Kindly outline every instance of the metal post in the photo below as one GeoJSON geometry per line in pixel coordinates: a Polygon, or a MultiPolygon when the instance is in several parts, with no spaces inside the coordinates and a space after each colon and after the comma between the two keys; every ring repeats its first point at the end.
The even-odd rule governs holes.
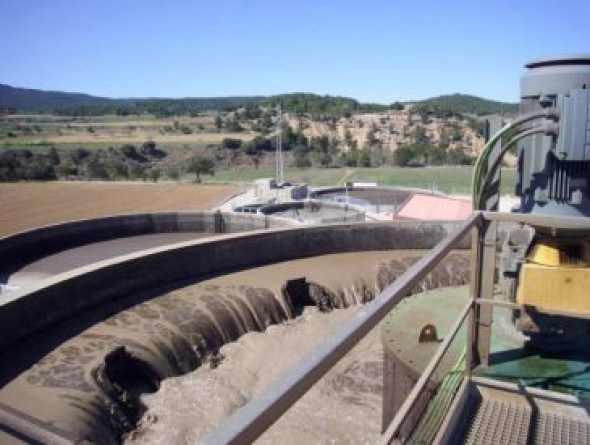
{"type": "Polygon", "coordinates": [[[284,169],[282,151],[282,117],[281,104],[277,105],[276,130],[276,141],[277,145],[276,154],[276,178],[277,186],[281,186],[284,182],[284,178],[283,171],[284,169]]]}
{"type": "MultiPolygon", "coordinates": [[[[486,299],[493,299],[493,293],[495,281],[495,264],[497,245],[497,222],[483,219],[479,240],[480,246],[480,262],[479,297],[486,299]]],[[[489,361],[490,343],[493,308],[490,306],[479,306],[476,312],[477,324],[476,328],[477,334],[477,355],[480,363],[484,366],[489,366],[489,361]]]]}
{"type": "MultiPolygon", "coordinates": [[[[479,237],[480,229],[479,224],[472,228],[471,237],[470,283],[470,292],[469,297],[473,300],[477,300],[481,298],[480,290],[480,274],[481,270],[479,237]]],[[[477,317],[477,307],[473,304],[468,315],[466,351],[466,367],[465,372],[467,376],[471,375],[471,370],[480,363],[476,348],[477,334],[476,327],[477,317]]]]}
{"type": "MultiPolygon", "coordinates": [[[[477,282],[478,288],[476,292],[479,298],[485,298],[492,299],[495,280],[495,265],[497,245],[497,233],[498,223],[484,218],[480,227],[478,241],[478,259],[479,265],[477,272],[479,276],[477,282]]],[[[475,333],[477,353],[477,361],[484,366],[488,366],[489,360],[491,329],[493,310],[492,306],[478,306],[475,310],[475,333]]],[[[488,190],[483,190],[485,211],[498,211],[500,191],[500,168],[495,173],[488,190]]],[[[489,155],[487,168],[490,169],[501,154],[502,143],[499,139],[489,155]]],[[[502,119],[497,117],[487,120],[489,134],[495,134],[502,126],[502,119]]]]}

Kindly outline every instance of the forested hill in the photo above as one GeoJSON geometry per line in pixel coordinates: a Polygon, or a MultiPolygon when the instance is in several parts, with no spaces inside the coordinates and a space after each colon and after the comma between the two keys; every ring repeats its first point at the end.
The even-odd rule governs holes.
{"type": "Polygon", "coordinates": [[[46,91],[13,87],[0,84],[0,110],[9,111],[42,112],[82,116],[113,114],[123,115],[147,113],[162,116],[185,115],[208,111],[231,111],[237,108],[253,105],[273,106],[280,102],[284,111],[300,115],[309,115],[314,118],[331,117],[339,117],[361,112],[386,110],[388,106],[375,104],[363,104],[353,99],[344,97],[324,96],[306,93],[297,93],[272,96],[250,96],[199,98],[138,98],[114,99],[83,94],[46,91]]]}
{"type": "Polygon", "coordinates": [[[122,115],[147,113],[166,116],[175,115],[184,115],[207,110],[230,110],[253,103],[257,104],[266,98],[259,96],[205,98],[181,98],[177,99],[159,98],[123,98],[117,99],[94,96],[85,94],[49,91],[14,87],[0,83],[0,111],[50,112],[58,114],[85,116],[93,116],[111,114],[117,114],[122,115]]]}
{"type": "Polygon", "coordinates": [[[300,116],[305,115],[309,116],[313,119],[320,119],[324,117],[337,117],[349,116],[353,114],[372,112],[383,112],[391,107],[381,104],[361,103],[354,99],[346,97],[334,96],[324,96],[307,93],[293,93],[273,96],[263,101],[263,105],[272,105],[277,103],[281,104],[283,110],[300,116]]]}
{"type": "Polygon", "coordinates": [[[62,108],[82,106],[93,106],[104,105],[109,103],[113,100],[79,93],[70,93],[54,91],[48,91],[13,87],[5,84],[0,84],[0,110],[39,111],[51,111],[62,108]]]}
{"type": "MultiPolygon", "coordinates": [[[[283,111],[301,115],[307,115],[313,119],[336,118],[360,113],[377,112],[403,108],[403,104],[398,102],[388,105],[361,103],[352,98],[320,95],[307,93],[297,93],[272,96],[248,96],[170,99],[166,98],[131,98],[115,99],[82,94],[21,88],[0,84],[0,112],[49,112],[58,114],[78,116],[97,116],[111,114],[123,115],[148,113],[158,116],[193,115],[205,111],[229,111],[253,105],[272,106],[278,103],[282,105],[283,111]]],[[[461,94],[452,94],[412,103],[420,111],[439,115],[464,114],[512,114],[517,112],[518,104],[504,103],[461,94]]]]}
{"type": "Polygon", "coordinates": [[[436,114],[445,114],[445,111],[451,111],[455,113],[466,114],[484,115],[495,114],[503,114],[508,115],[518,113],[518,104],[495,101],[470,95],[456,93],[451,95],[444,95],[415,102],[415,104],[428,109],[432,109],[432,112],[436,114]]]}

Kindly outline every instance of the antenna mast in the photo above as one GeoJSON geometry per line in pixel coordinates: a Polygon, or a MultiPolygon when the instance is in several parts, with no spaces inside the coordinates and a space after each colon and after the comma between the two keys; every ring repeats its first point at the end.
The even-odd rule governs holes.
{"type": "Polygon", "coordinates": [[[281,106],[282,105],[278,104],[276,110],[277,114],[276,121],[276,180],[277,186],[282,186],[284,182],[284,171],[282,148],[282,115],[281,106]]]}

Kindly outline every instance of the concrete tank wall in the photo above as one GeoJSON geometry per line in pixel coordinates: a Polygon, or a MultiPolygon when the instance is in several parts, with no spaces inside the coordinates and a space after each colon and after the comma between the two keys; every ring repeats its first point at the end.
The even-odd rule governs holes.
{"type": "Polygon", "coordinates": [[[297,225],[296,222],[286,219],[267,217],[261,215],[206,212],[171,212],[162,213],[118,215],[101,218],[74,221],[46,226],[0,238],[0,258],[4,259],[0,264],[0,282],[5,282],[8,275],[23,265],[54,253],[88,244],[119,238],[159,233],[191,232],[212,233],[233,233],[259,229],[297,225]]]}
{"type": "MultiPolygon", "coordinates": [[[[314,224],[326,224],[344,222],[361,222],[365,221],[365,213],[363,208],[355,205],[316,200],[307,200],[303,201],[291,201],[282,203],[266,205],[259,209],[259,213],[269,216],[276,216],[275,214],[289,211],[293,209],[301,210],[306,213],[301,216],[303,223],[314,224]]],[[[291,219],[283,216],[281,219],[291,219]]]]}
{"type": "Polygon", "coordinates": [[[442,192],[435,191],[416,188],[396,187],[374,187],[350,186],[348,187],[327,187],[315,190],[309,193],[310,198],[319,200],[323,202],[347,202],[350,204],[354,204],[361,208],[366,212],[373,213],[390,213],[394,212],[399,208],[415,193],[424,193],[436,195],[444,195],[442,192]]]}
{"type": "MultiPolygon", "coordinates": [[[[453,230],[457,224],[446,222],[402,222],[394,224],[344,224],[304,228],[277,229],[191,241],[147,250],[103,261],[52,277],[25,291],[17,291],[0,296],[0,353],[59,322],[69,319],[99,306],[125,299],[129,296],[184,280],[193,280],[230,270],[234,270],[310,256],[353,251],[399,249],[430,249],[453,230]]],[[[176,224],[190,223],[178,217],[161,217],[154,223],[161,228],[176,224]]],[[[467,236],[460,247],[467,248],[470,240],[467,236]]],[[[239,226],[245,219],[228,220],[239,226]]],[[[132,217],[129,221],[130,228],[136,219],[132,217]]],[[[256,215],[238,215],[249,218],[256,215]]]]}

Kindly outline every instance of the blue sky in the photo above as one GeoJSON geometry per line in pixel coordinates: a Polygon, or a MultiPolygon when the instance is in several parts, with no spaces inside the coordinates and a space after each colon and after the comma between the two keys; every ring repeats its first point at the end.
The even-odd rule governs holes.
{"type": "Polygon", "coordinates": [[[390,103],[458,92],[500,100],[518,101],[518,81],[527,60],[551,54],[590,52],[590,0],[495,0],[406,1],[386,0],[339,1],[305,0],[167,0],[0,0],[0,82],[22,87],[79,92],[112,97],[202,97],[237,95],[266,95],[291,92],[305,92],[349,96],[365,102],[390,103]]]}

